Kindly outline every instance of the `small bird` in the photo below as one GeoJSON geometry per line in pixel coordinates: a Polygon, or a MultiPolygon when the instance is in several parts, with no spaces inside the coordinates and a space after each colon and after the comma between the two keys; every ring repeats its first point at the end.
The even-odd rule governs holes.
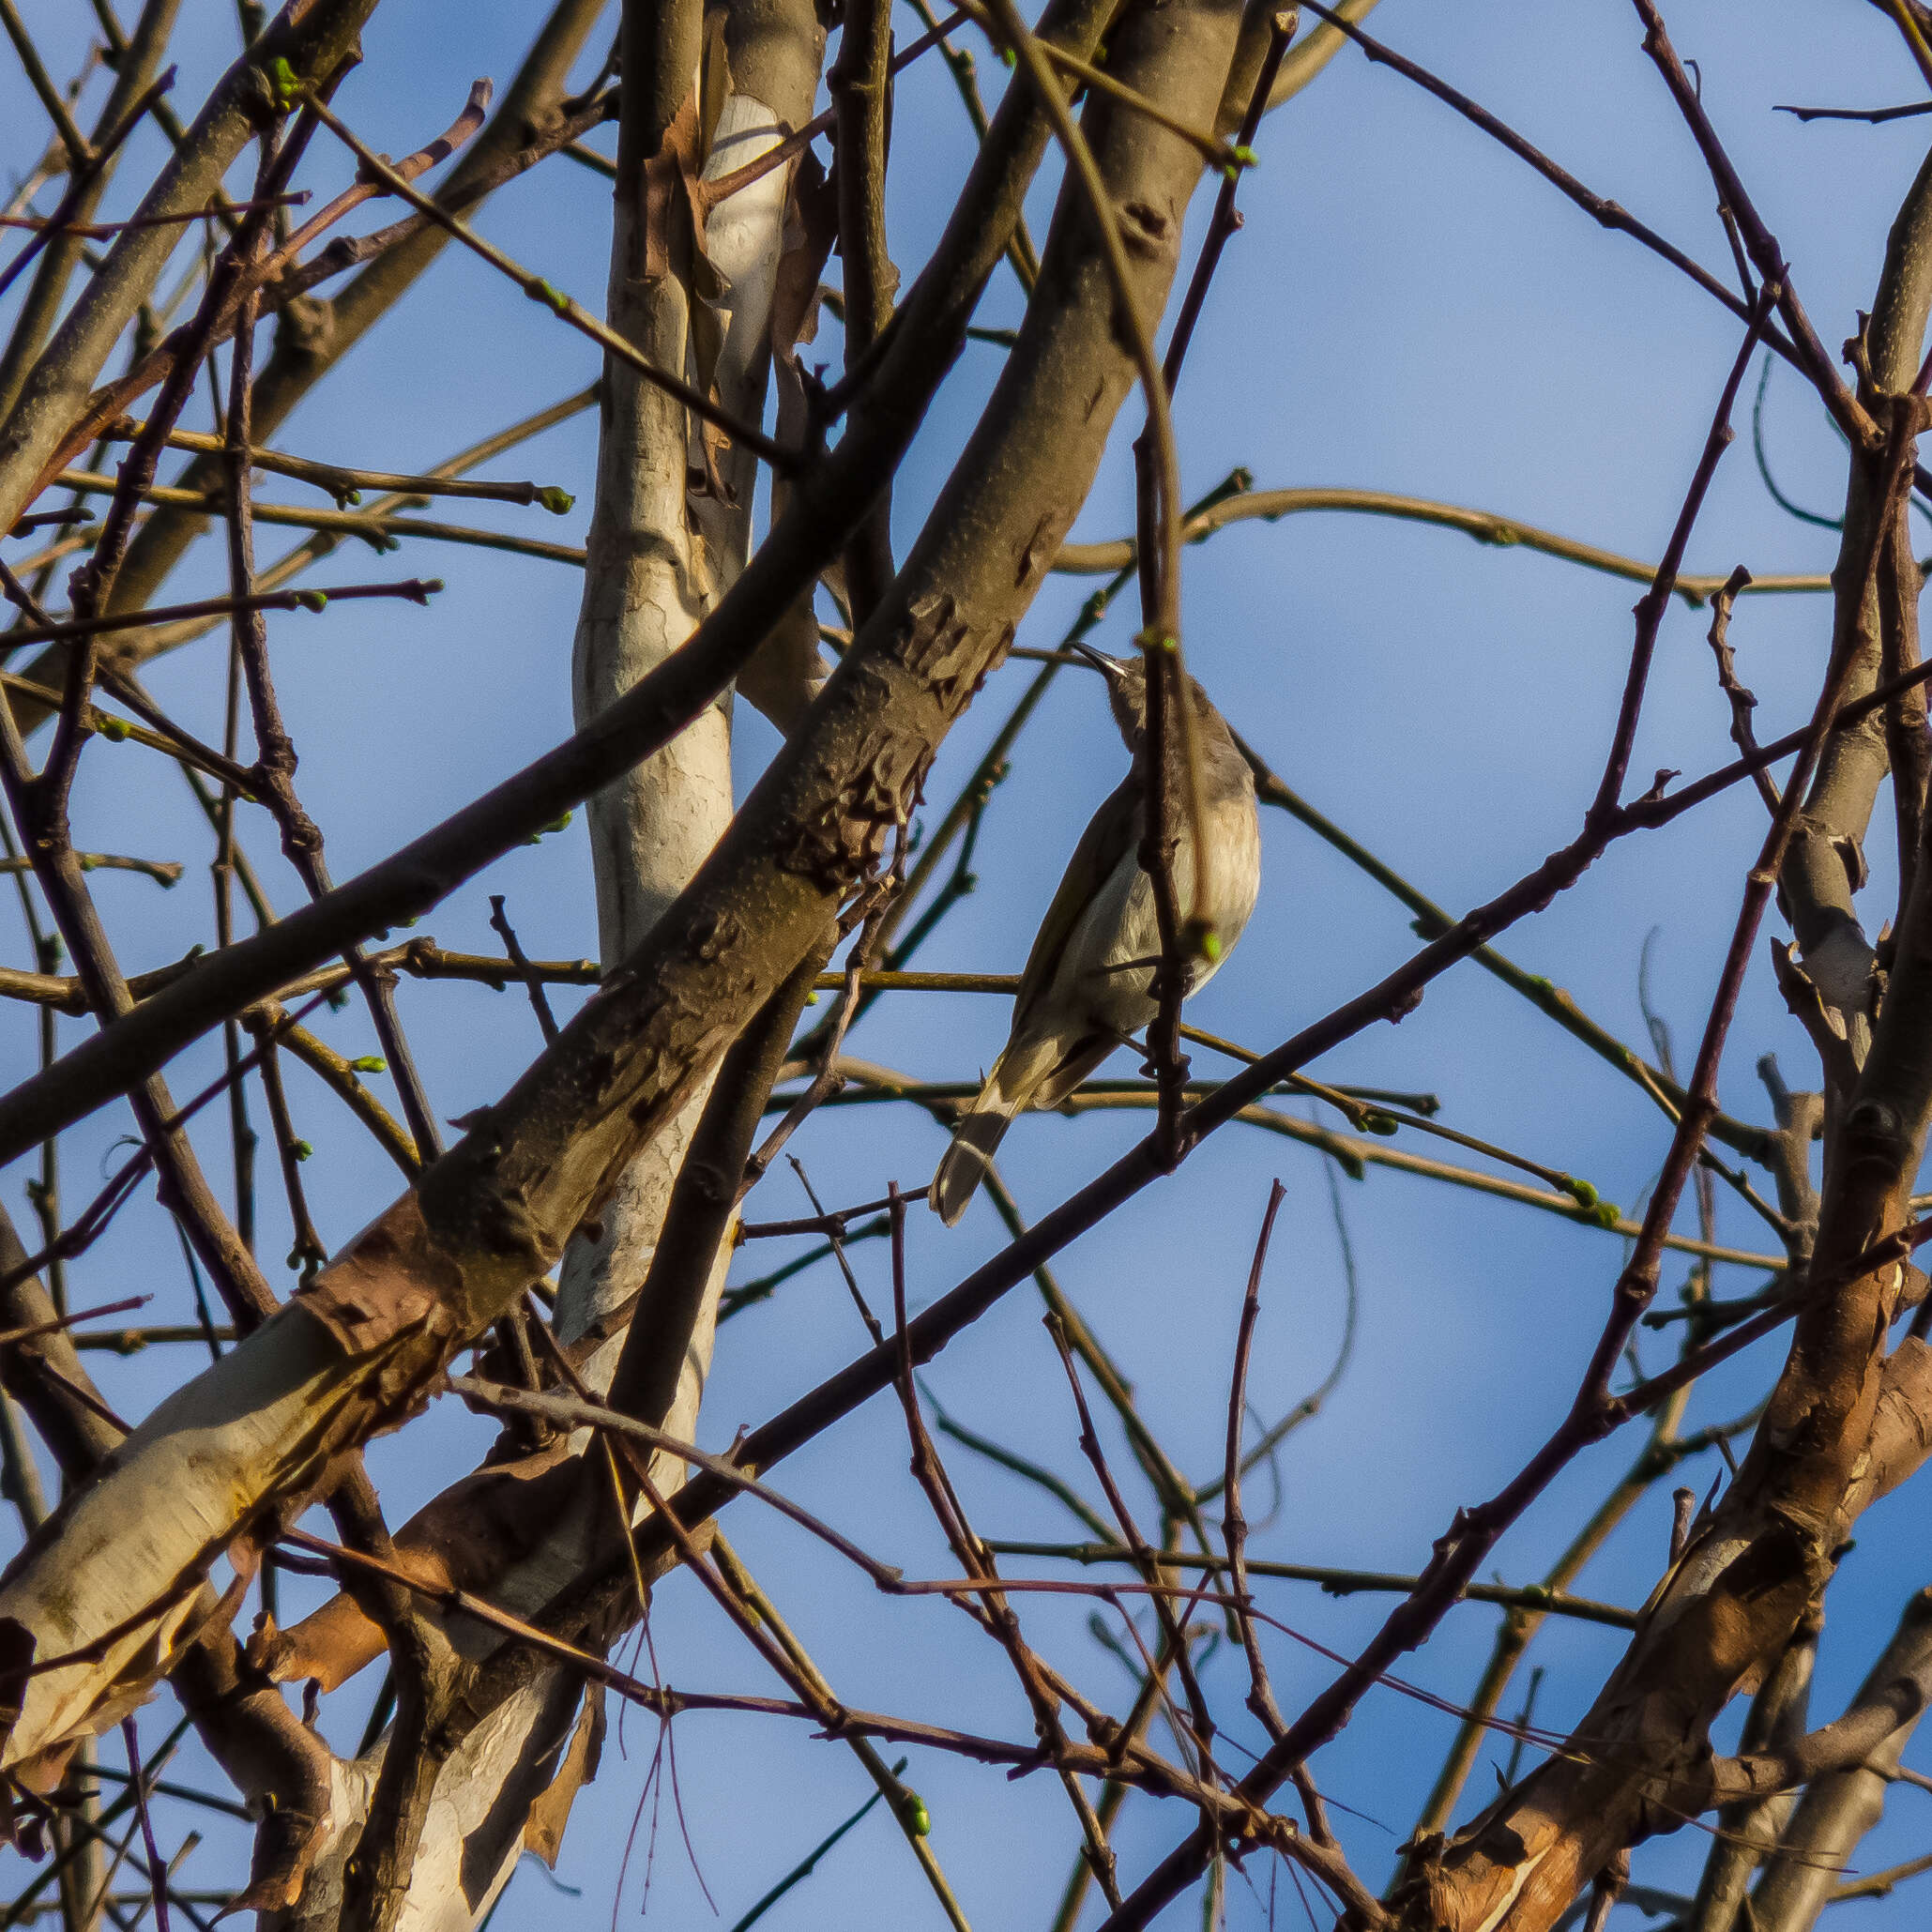
{"type": "MultiPolygon", "coordinates": [[[[1142,746],[1147,726],[1147,678],[1143,661],[1120,661],[1076,645],[1106,679],[1113,716],[1134,762],[1127,778],[1098,808],[1076,846],[1031,949],[1016,996],[1010,1038],[975,1100],[960,1119],[930,1189],[930,1203],[949,1227],[961,1219],[1012,1118],[1028,1107],[1051,1108],[1065,1100],[1110,1054],[1158,1015],[1151,989],[1161,950],[1153,882],[1139,861],[1149,803],[1142,746]]],[[[1260,834],[1253,773],[1223,718],[1192,677],[1186,681],[1206,823],[1200,829],[1209,858],[1207,893],[1196,905],[1193,836],[1183,829],[1170,862],[1176,901],[1182,920],[1193,911],[1219,941],[1211,956],[1189,958],[1185,991],[1192,995],[1219,968],[1254,911],[1259,887],[1260,834]]]]}

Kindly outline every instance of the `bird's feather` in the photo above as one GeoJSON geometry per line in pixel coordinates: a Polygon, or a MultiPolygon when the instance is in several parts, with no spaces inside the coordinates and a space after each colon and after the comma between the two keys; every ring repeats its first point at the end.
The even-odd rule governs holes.
{"type": "Polygon", "coordinates": [[[1026,1091],[1009,1093],[1002,1085],[1002,1072],[1012,1049],[996,1062],[975,1100],[954,1125],[953,1136],[931,1185],[931,1200],[946,1226],[955,1225],[981,1183],[1012,1118],[1026,1104],[1026,1091]]]}
{"type": "Polygon", "coordinates": [[[1132,772],[1099,806],[1081,835],[1033,942],[1015,997],[1012,1032],[1018,1037],[1042,995],[1054,984],[1069,940],[1103,885],[1122,859],[1136,849],[1143,833],[1142,791],[1132,772]]]}

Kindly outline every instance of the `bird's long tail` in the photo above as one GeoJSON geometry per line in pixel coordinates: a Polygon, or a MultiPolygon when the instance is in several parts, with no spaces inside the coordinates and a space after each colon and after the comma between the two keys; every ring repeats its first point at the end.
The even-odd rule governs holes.
{"type": "Polygon", "coordinates": [[[981,1182],[993,1157],[1013,1118],[1027,1105],[1035,1081],[1013,1079],[1004,1053],[993,1067],[976,1099],[955,1125],[953,1139],[940,1164],[930,1189],[931,1204],[948,1227],[956,1224],[981,1182]]]}

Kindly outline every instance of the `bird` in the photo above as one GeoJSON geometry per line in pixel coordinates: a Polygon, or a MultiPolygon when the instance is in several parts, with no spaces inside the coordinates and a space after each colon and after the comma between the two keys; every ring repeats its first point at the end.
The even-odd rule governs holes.
{"type": "MultiPolygon", "coordinates": [[[[1157,1016],[1153,968],[1161,951],[1153,881],[1140,863],[1149,799],[1143,748],[1147,726],[1147,674],[1144,660],[1121,661],[1077,644],[1074,648],[1104,676],[1114,720],[1134,762],[1127,777],[1098,808],[1076,845],[1033,944],[1015,996],[1011,1036],[974,1100],[960,1118],[929,1191],[930,1204],[949,1227],[963,1216],[1013,1117],[1028,1107],[1048,1108],[1060,1103],[1119,1045],[1157,1016]]],[[[1170,868],[1178,911],[1204,922],[1217,942],[1187,960],[1184,994],[1199,990],[1225,961],[1255,909],[1260,880],[1260,831],[1253,770],[1221,714],[1196,681],[1186,680],[1204,822],[1199,829],[1209,859],[1205,898],[1195,904],[1194,839],[1182,829],[1170,868]]]]}

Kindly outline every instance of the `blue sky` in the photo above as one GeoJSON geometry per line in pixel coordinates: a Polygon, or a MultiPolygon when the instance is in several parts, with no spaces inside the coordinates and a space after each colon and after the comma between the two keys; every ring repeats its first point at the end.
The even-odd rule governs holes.
{"type": "MultiPolygon", "coordinates": [[[[1606,233],[1441,105],[1351,52],[1267,124],[1177,408],[1189,495],[1244,464],[1261,485],[1360,485],[1479,506],[1648,559],[1667,537],[1741,332],[1730,315],[1631,241],[1606,233]]],[[[1628,656],[1635,586],[1433,527],[1314,514],[1231,529],[1186,556],[1185,640],[1194,671],[1286,781],[1438,901],[1457,910],[1488,896],[1573,833],[1594,783],[1628,656]]],[[[1362,1301],[1350,1374],[1283,1454],[1281,1503],[1255,1555],[1412,1572],[1453,1514],[1514,1471],[1569,1399],[1622,1257],[1616,1239],[1425,1180],[1380,1172],[1340,1187],[1362,1301]]],[[[450,586],[429,610],[365,604],[272,620],[277,675],[302,757],[298,784],[344,877],[567,734],[575,573],[553,564],[421,544],[385,559],[344,548],[312,582],[439,573],[450,586]]],[[[1234,1321],[1270,1179],[1286,1183],[1250,1391],[1261,1415],[1280,1414],[1322,1377],[1341,1334],[1344,1275],[1326,1180],[1308,1150],[1235,1127],[1059,1258],[1057,1275],[1133,1377],[1148,1415],[1184,1468],[1218,1470],[1234,1321]]],[[[1681,3],[1669,24],[1828,344],[1869,305],[1892,211],[1923,158],[1925,124],[1799,126],[1775,102],[1880,105],[1922,91],[1891,25],[1869,6],[1681,3]]],[[[1708,178],[1622,6],[1385,2],[1369,23],[1717,270],[1728,260],[1708,178]]],[[[377,467],[421,467],[592,379],[594,352],[479,264],[453,250],[277,436],[281,448],[377,467]]],[[[1440,980],[1414,1015],[1355,1039],[1316,1069],[1323,1078],[1435,1091],[1449,1121],[1638,1201],[1667,1144],[1667,1123],[1635,1090],[1477,967],[1440,980]]],[[[1761,829],[1761,807],[1742,788],[1689,820],[1615,848],[1580,886],[1501,943],[1635,1044],[1639,951],[1653,929],[1652,995],[1688,1060],[1761,829]]],[[[727,1529],[846,1700],[1024,1737],[1030,1726],[1010,1674],[959,1614],[935,1603],[886,1605],[790,1528],[738,1504],[727,1529]]],[[[1270,813],[1261,908],[1192,1018],[1260,1049],[1387,972],[1415,945],[1401,907],[1297,825],[1270,813]]],[[[979,844],[980,888],[923,951],[929,967],[1015,971],[1080,825],[1125,766],[1093,681],[1066,677],[1023,742],[979,844]]],[[[676,1734],[685,1822],[725,1924],[863,1799],[864,1776],[844,1753],[766,1720],[690,1716],[676,1734]]],[[[449,122],[476,74],[507,81],[542,9],[387,0],[336,106],[374,146],[403,153],[449,122]]],[[[1076,1840],[1059,1792],[926,1756],[907,1771],[933,1810],[936,1846],[976,1926],[1045,1924],[1076,1840]]],[[[97,874],[96,889],[130,969],[166,962],[206,935],[205,834],[176,778],[135,748],[96,747],[83,766],[78,837],[190,862],[180,889],[97,874]]],[[[948,1410],[1089,1484],[1059,1368],[1023,1290],[949,1348],[930,1380],[948,1410]]],[[[835,1272],[818,1269],[723,1331],[701,1438],[718,1447],[849,1358],[864,1341],[835,1272]]],[[[1314,1767],[1363,1872],[1381,1879],[1451,1739],[1452,1720],[1381,1690],[1314,1767]]],[[[907,1476],[897,1411],[878,1403],[784,1465],[781,1483],[913,1575],[952,1567],[907,1476]]],[[[1833,1590],[1814,1711],[1833,1716],[1924,1576],[1922,1489],[1875,1510],[1833,1590]]],[[[446,945],[489,950],[488,894],[502,891],[533,954],[596,953],[586,845],[577,827],[497,864],[423,922],[446,945]]],[[[555,1891],[526,1868],[505,1911],[571,1927],[605,1924],[655,1731],[633,1713],[576,1811],[555,1891]]],[[[540,1044],[517,997],[404,983],[403,1009],[440,1113],[453,1117],[502,1091],[540,1044]]],[[[556,160],[490,203],[482,231],[586,301],[603,287],[607,184],[556,160]]],[[[901,80],[889,228],[896,259],[916,269],[969,156],[970,130],[930,61],[901,80]]],[[[1696,571],[1828,570],[1836,540],[1773,506],[1744,434],[1724,461],[1689,555],[1696,571]]],[[[774,1926],[937,1924],[923,1880],[877,1812],[767,1923],[774,1926]]],[[[1700,612],[1666,616],[1635,768],[1704,769],[1729,750],[1700,612]]],[[[942,1143],[922,1115],[869,1107],[822,1115],[798,1148],[828,1203],[923,1184],[942,1143]]],[[[1732,634],[1767,735],[1807,714],[1830,630],[1824,599],[1747,601],[1732,634]]],[[[1000,1046],[1002,1001],[883,1002],[852,1041],[862,1055],[940,1078],[970,1077],[1000,1046]]],[[[334,1246],[390,1198],[394,1171],[316,1087],[297,1083],[317,1220],[334,1246]]],[[[1042,1116],[1015,1128],[1003,1164],[1027,1211],[1040,1214],[1128,1146],[1133,1120],[1042,1116]]],[[[80,1304],[150,1291],[155,1320],[188,1318],[173,1234],[144,1204],[73,1271],[80,1304]]],[[[680,1686],[775,1689],[689,1581],[672,1580],[654,1612],[658,1660],[680,1686]]],[[[1779,367],[1765,394],[1766,446],[1786,492],[1828,513],[1843,495],[1843,453],[1809,392],[1779,367]]],[[[449,1402],[371,1455],[393,1521],[470,1464],[490,1432],[449,1402]]],[[[903,552],[984,401],[1000,352],[968,347],[903,476],[894,522],[903,552]]],[[[586,415],[488,467],[580,493],[571,518],[465,504],[464,518],[575,542],[586,523],[596,431],[586,415]]],[[[1532,1580],[1636,1451],[1621,1438],[1579,1459],[1497,1552],[1504,1578],[1532,1580]]],[[[1723,1073],[1725,1105],[1764,1118],[1754,1060],[1773,1050],[1795,1085],[1816,1072],[1759,950],[1723,1073]]],[[[954,1450],[951,1468],[983,1535],[1078,1535],[1056,1506],[954,1450]]],[[[1670,1502],[1660,1491],[1584,1574],[1583,1592],[1635,1605],[1662,1569],[1670,1502]]],[[[1539,1723],[1575,1718],[1619,1651],[1614,1632],[1548,1628],[1539,1723]]],[[[921,1215],[911,1229],[912,1302],[933,1300],[1000,1243],[983,1203],[951,1234],[921,1215]]],[[[1085,1603],[1027,1602],[1027,1629],[1088,1688],[1124,1705],[1121,1667],[1087,1635],[1085,1603]]],[[[1452,1699],[1475,1684],[1498,1613],[1455,1610],[1407,1675],[1452,1699]]],[[[1357,1646],[1388,1604],[1275,1585],[1270,1611],[1325,1644],[1357,1646]]],[[[1031,672],[999,673],[947,746],[927,789],[936,818],[1031,672]]],[[[219,731],[220,645],[207,641],[155,667],[156,693],[202,731],[219,731]]],[[[189,0],[175,98],[187,109],[236,51],[231,8],[189,0]]],[[[668,1808],[660,1824],[649,1904],[660,1924],[710,1921],[668,1808]]],[[[1132,403],[1076,534],[1110,538],[1130,527],[1132,403]]],[[[1871,1870],[1924,1848],[1925,1794],[1901,1786],[1857,1863],[1871,1870]]],[[[1176,1808],[1133,1799],[1116,1835],[1125,1872],[1142,1872],[1186,1826],[1176,1808]]],[[[1778,1359],[1760,1348],[1699,1390],[1690,1426],[1748,1407],[1778,1359]]],[[[99,1367],[113,1400],[138,1414],[189,1362],[154,1354],[99,1367]]],[[[68,1196],[83,1201],[128,1120],[112,1111],[69,1136],[68,1196]]],[[[1688,1831],[1639,1852],[1640,1879],[1687,1889],[1709,1840],[1688,1831]]],[[[1326,1681],[1326,1663],[1279,1637],[1269,1659],[1290,1712],[1326,1681]]],[[[9,166],[38,140],[38,110],[9,68],[0,82],[9,166]]],[[[1053,579],[1021,639],[1051,644],[1091,585],[1053,579]]],[[[183,1881],[214,1884],[236,1867],[237,1834],[214,1820],[183,1881]]],[[[32,0],[23,11],[52,54],[75,42],[74,0],[32,0]]],[[[1875,1932],[1921,1922],[1910,1892],[1851,1909],[1875,1932]]],[[[31,1018],[0,1014],[0,1067],[31,1066],[31,1018]]],[[[303,171],[320,201],[351,173],[325,138],[303,171]]],[[[1266,1923],[1267,1875],[1232,1885],[1231,1923],[1266,1923]]],[[[1892,868],[1881,800],[1867,919],[1879,925],[1892,868]]],[[[297,902],[295,880],[259,832],[251,840],[279,905],[297,902]]],[[[222,586],[212,548],[176,573],[171,598],[222,586]]],[[[121,169],[117,213],[158,160],[145,130],[121,169]]],[[[747,783],[774,741],[748,714],[737,740],[747,783]]],[[[1219,1705],[1239,1714],[1241,1671],[1225,1655],[1208,1666],[1219,1705]]],[[[1761,1248],[1750,1213],[1720,1195],[1721,1239],[1761,1248]]],[[[767,1182],[755,1213],[805,1211],[789,1173],[767,1182]]],[[[981,319],[1016,321],[1018,290],[1002,270],[981,319]]],[[[875,1301],[890,1297],[882,1246],[854,1256],[875,1301]]],[[[327,1024],[347,1052],[373,1049],[354,1008],[327,1024]]],[[[220,1064],[201,1048],[171,1075],[191,1093],[220,1064]]],[[[330,1721],[351,1744],[374,1673],[330,1721]]],[[[1123,606],[1098,641],[1125,649],[1133,620],[1123,606]]],[[[286,1246],[268,1189],[264,1255],[286,1246]]],[[[620,1907],[637,1909],[645,1833],[620,1907]]],[[[26,963],[9,900],[5,958],[26,963]]],[[[0,1178],[18,1219],[24,1165],[0,1178]]]]}

